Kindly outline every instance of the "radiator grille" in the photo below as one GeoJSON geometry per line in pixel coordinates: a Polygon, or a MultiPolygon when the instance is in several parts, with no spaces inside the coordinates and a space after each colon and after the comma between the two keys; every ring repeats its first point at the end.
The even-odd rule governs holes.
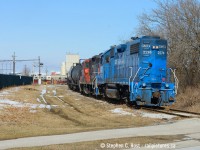
{"type": "Polygon", "coordinates": [[[139,43],[135,43],[137,44],[134,44],[130,46],[130,54],[138,53],[139,51],[139,43]]]}

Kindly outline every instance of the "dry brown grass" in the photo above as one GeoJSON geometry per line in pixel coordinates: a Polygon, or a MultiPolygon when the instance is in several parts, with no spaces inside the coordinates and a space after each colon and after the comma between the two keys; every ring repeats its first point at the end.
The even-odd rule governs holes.
{"type": "Polygon", "coordinates": [[[184,136],[182,135],[178,135],[174,136],[161,136],[143,137],[125,138],[115,139],[103,140],[88,142],[83,142],[70,144],[54,145],[40,147],[26,148],[19,148],[14,150],[26,150],[24,149],[33,150],[98,150],[115,149],[119,150],[122,149],[126,149],[131,148],[131,146],[138,148],[137,146],[142,147],[146,144],[158,144],[171,143],[175,141],[176,140],[180,140],[184,138],[184,136]],[[108,147],[112,145],[114,146],[115,144],[119,144],[125,148],[110,148],[108,147]],[[101,144],[104,143],[106,147],[107,148],[101,148],[101,144]],[[126,147],[127,146],[129,147],[126,147]]]}
{"type": "Polygon", "coordinates": [[[6,107],[8,108],[4,108],[3,113],[0,114],[0,118],[1,122],[0,124],[9,124],[7,123],[15,125],[28,124],[34,120],[35,119],[35,115],[32,113],[31,113],[29,108],[27,107],[21,107],[23,108],[15,107],[6,107]],[[27,117],[28,116],[30,117],[27,117]]]}
{"type": "Polygon", "coordinates": [[[1,97],[0,98],[1,99],[7,99],[16,101],[21,102],[33,103],[37,103],[36,99],[39,98],[40,93],[42,88],[42,86],[34,85],[26,85],[28,86],[15,87],[11,87],[3,89],[5,91],[9,91],[9,92],[8,96],[7,94],[1,97]]]}
{"type": "Polygon", "coordinates": [[[180,110],[185,110],[193,112],[197,112],[200,113],[200,87],[189,87],[183,92],[178,94],[177,97],[177,101],[173,106],[173,108],[182,109],[180,110]]]}
{"type": "MultiPolygon", "coordinates": [[[[130,127],[137,126],[144,126],[150,123],[154,123],[152,119],[137,117],[120,115],[118,114],[113,114],[109,111],[116,108],[121,107],[128,112],[132,112],[132,110],[125,105],[116,105],[107,103],[107,102],[96,100],[95,99],[83,96],[78,93],[67,90],[67,87],[64,91],[62,88],[57,87],[57,93],[58,97],[60,95],[65,96],[61,98],[64,102],[63,102],[65,107],[60,108],[59,111],[53,110],[52,111],[57,114],[63,116],[67,116],[67,119],[74,121],[75,124],[83,126],[85,128],[93,128],[92,130],[96,129],[100,129],[105,128],[103,129],[116,128],[130,127]]],[[[51,99],[50,104],[55,103],[51,99]]],[[[49,102],[49,99],[46,100],[49,102]]]]}
{"type": "MultiPolygon", "coordinates": [[[[22,87],[17,90],[9,89],[14,91],[9,95],[5,95],[5,98],[16,101],[27,103],[40,104],[37,101],[41,94],[42,89],[46,88],[47,92],[44,96],[49,105],[57,105],[57,107],[50,109],[52,110],[37,108],[35,113],[30,112],[30,108],[26,107],[22,108],[8,107],[0,110],[0,140],[6,139],[10,139],[22,137],[35,136],[44,135],[63,134],[87,131],[118,128],[134,127],[150,125],[162,121],[157,119],[143,118],[139,116],[113,114],[109,111],[119,107],[128,112],[134,111],[124,105],[119,105],[111,104],[106,102],[83,96],[78,93],[68,90],[66,86],[45,86],[28,86],[22,87]],[[59,99],[53,95],[53,90],[57,90],[57,95],[61,98],[59,99]]],[[[44,102],[41,100],[42,104],[44,102]]]]}

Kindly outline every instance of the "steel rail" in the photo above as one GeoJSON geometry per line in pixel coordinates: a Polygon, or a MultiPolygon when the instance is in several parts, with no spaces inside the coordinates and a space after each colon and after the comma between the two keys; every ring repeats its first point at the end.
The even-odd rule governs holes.
{"type": "MultiPolygon", "coordinates": [[[[159,110],[154,108],[150,108],[144,107],[142,109],[151,111],[156,112],[167,114],[176,116],[186,118],[192,118],[197,117],[199,116],[194,116],[181,114],[173,113],[172,110],[159,110]]],[[[192,113],[185,112],[179,112],[181,113],[190,114],[192,113]]],[[[200,115],[200,114],[192,114],[195,115],[200,115]]],[[[178,111],[179,110],[175,111],[178,112],[178,111]]]]}

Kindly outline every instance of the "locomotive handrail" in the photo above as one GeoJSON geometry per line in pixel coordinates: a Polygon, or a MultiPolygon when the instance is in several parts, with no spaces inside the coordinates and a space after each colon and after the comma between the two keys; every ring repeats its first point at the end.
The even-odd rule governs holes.
{"type": "Polygon", "coordinates": [[[96,79],[96,77],[95,77],[92,82],[92,88],[95,89],[95,87],[94,83],[96,79]]]}
{"type": "MultiPolygon", "coordinates": [[[[132,81],[133,83],[134,81],[137,75],[141,68],[142,67],[139,67],[132,81]]],[[[132,92],[133,90],[133,84],[132,84],[131,88],[132,86],[132,92]]]]}
{"type": "Polygon", "coordinates": [[[142,67],[139,67],[132,81],[133,83],[137,75],[141,68],[142,67]]]}
{"type": "Polygon", "coordinates": [[[132,68],[134,67],[129,67],[131,70],[131,74],[129,78],[129,93],[130,91],[130,84],[132,76],[132,68]]]}
{"type": "MultiPolygon", "coordinates": [[[[97,80],[96,75],[92,81],[92,87],[93,89],[97,88],[97,80]],[[94,83],[95,81],[95,85],[94,83]]],[[[100,72],[93,72],[93,74],[100,74],[100,72]]]]}

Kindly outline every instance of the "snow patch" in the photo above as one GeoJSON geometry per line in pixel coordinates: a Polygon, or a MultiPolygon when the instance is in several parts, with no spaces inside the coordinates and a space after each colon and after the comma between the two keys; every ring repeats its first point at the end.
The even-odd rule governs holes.
{"type": "Polygon", "coordinates": [[[56,90],[54,90],[52,91],[54,96],[56,96],[56,90]]]}
{"type": "Polygon", "coordinates": [[[9,91],[2,91],[1,93],[0,91],[0,96],[9,95],[10,94],[9,91]]]}
{"type": "Polygon", "coordinates": [[[46,94],[46,89],[43,89],[40,96],[41,96],[41,97],[44,102],[44,103],[48,104],[47,103],[43,95],[46,94]]]}
{"type": "Polygon", "coordinates": [[[110,111],[115,114],[124,115],[129,115],[134,116],[138,115],[142,117],[152,118],[157,119],[171,119],[177,116],[165,114],[159,113],[150,113],[139,111],[135,111],[134,113],[128,112],[124,110],[122,109],[124,108],[116,108],[112,110],[110,110],[110,111]]]}
{"type": "Polygon", "coordinates": [[[39,98],[38,97],[37,100],[40,104],[41,102],[39,98]]]}
{"type": "Polygon", "coordinates": [[[171,119],[175,117],[177,116],[172,115],[157,113],[151,113],[147,112],[149,113],[143,112],[142,113],[141,111],[140,116],[145,117],[157,119],[171,119]]]}
{"type": "Polygon", "coordinates": [[[111,111],[111,112],[116,114],[123,115],[130,115],[135,116],[135,114],[125,111],[121,108],[116,108],[112,110],[111,111]]]}
{"type": "Polygon", "coordinates": [[[18,102],[6,99],[4,100],[0,100],[0,107],[2,107],[2,108],[7,106],[20,107],[28,107],[32,109],[41,108],[46,108],[50,110],[52,107],[57,107],[57,105],[53,105],[39,104],[34,104],[28,103],[18,102]]]}
{"type": "Polygon", "coordinates": [[[42,95],[46,94],[46,89],[43,89],[41,93],[42,95]]]}
{"type": "Polygon", "coordinates": [[[13,101],[6,99],[2,100],[0,100],[1,105],[2,104],[15,105],[19,105],[21,103],[19,102],[13,101]]]}
{"type": "Polygon", "coordinates": [[[31,113],[36,113],[38,111],[36,110],[30,110],[31,113]]]}
{"type": "Polygon", "coordinates": [[[19,91],[20,87],[14,87],[16,88],[7,89],[0,91],[0,96],[3,96],[8,95],[14,92],[19,91]]]}

